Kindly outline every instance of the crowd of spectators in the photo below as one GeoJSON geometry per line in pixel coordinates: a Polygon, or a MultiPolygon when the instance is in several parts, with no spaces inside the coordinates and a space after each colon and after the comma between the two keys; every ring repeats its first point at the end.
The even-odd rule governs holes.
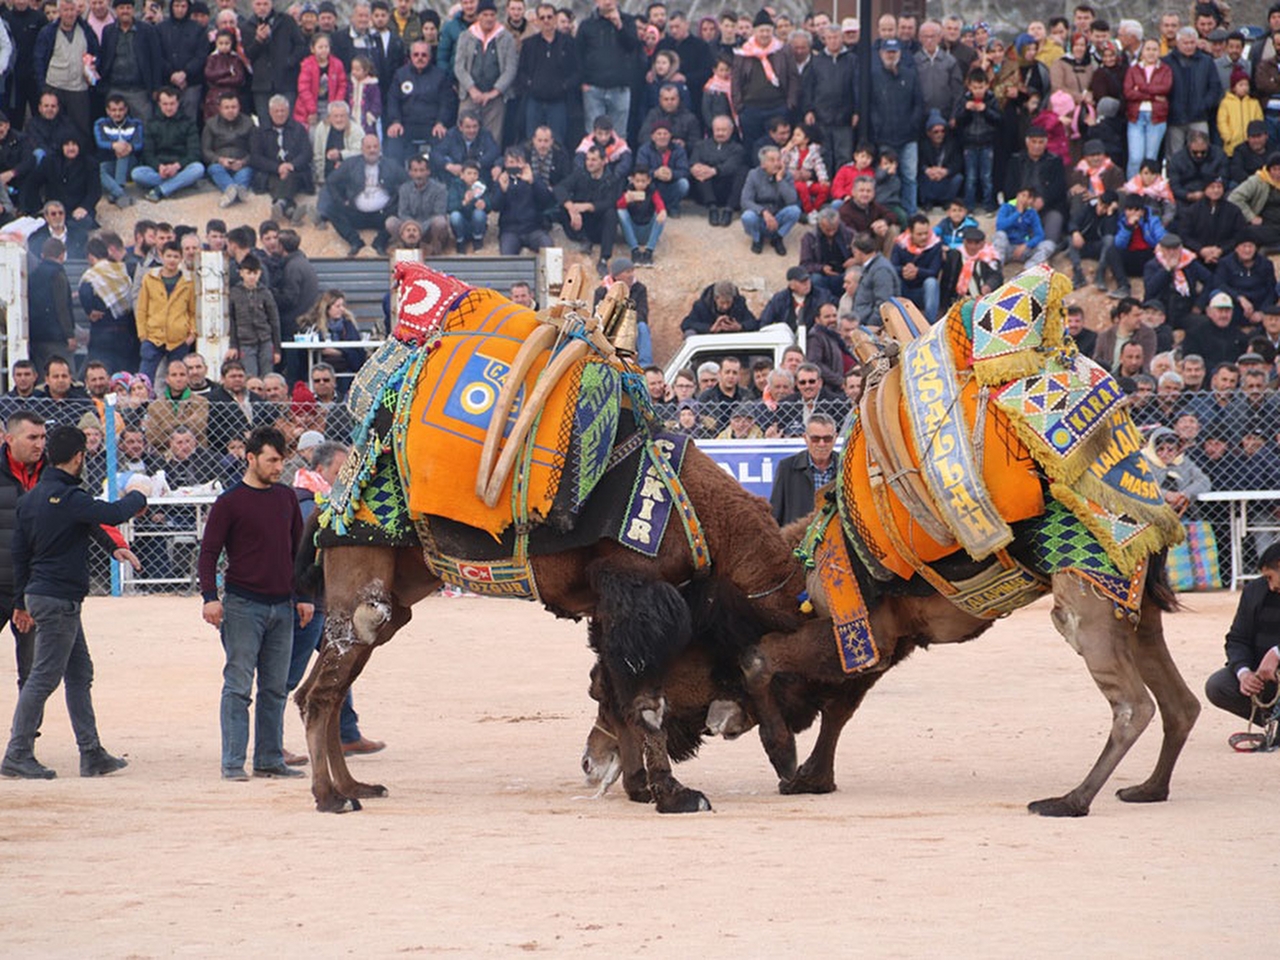
{"type": "Polygon", "coordinates": [[[238,473],[236,447],[246,425],[277,424],[294,445],[309,431],[342,443],[340,380],[363,363],[365,351],[331,347],[308,379],[301,357],[281,344],[308,330],[330,341],[359,339],[340,291],[322,291],[294,227],[307,221],[337,231],[352,256],[397,245],[458,254],[482,250],[495,231],[500,254],[551,246],[555,229],[593,255],[604,281],[626,281],[640,313],[640,355],[662,416],[673,428],[704,437],[801,436],[815,411],[843,425],[861,387],[851,334],[876,329],[881,303],[905,295],[933,322],[958,298],[994,291],[1010,266],[1050,262],[1109,295],[1110,317],[1070,317],[1080,348],[1121,377],[1143,426],[1169,428],[1215,487],[1230,486],[1277,454],[1274,400],[1280,317],[1271,252],[1280,247],[1280,3],[1264,25],[1232,27],[1227,8],[1205,2],[1152,23],[1107,23],[1087,4],[1003,36],[984,23],[882,15],[864,44],[860,22],[814,13],[796,21],[768,7],[696,20],[657,1],[635,16],[604,0],[580,23],[566,7],[463,0],[443,17],[408,0],[356,2],[344,23],[333,5],[216,2],[115,0],[11,0],[0,18],[12,41],[0,125],[0,207],[27,234],[31,261],[31,365],[14,365],[9,409],[42,393],[51,420],[102,425],[104,393],[120,394],[121,447],[195,483],[238,473]],[[756,314],[731,280],[711,283],[691,302],[682,333],[736,333],[780,322],[807,335],[779,364],[741,350],[665,381],[650,348],[647,293],[637,276],[691,202],[718,228],[738,220],[751,253],[789,258],[786,282],[756,314]],[[226,253],[232,351],[216,377],[191,350],[195,342],[195,261],[201,249],[226,253]],[[208,181],[228,212],[255,193],[271,199],[271,218],[255,227],[212,219],[203,230],[162,222],[165,200],[208,181]],[[129,243],[97,225],[102,203],[128,207],[139,197],[152,202],[129,243]],[[73,290],[62,263],[83,256],[90,266],[73,290]],[[88,356],[72,356],[80,317],[89,322],[88,356]]]}

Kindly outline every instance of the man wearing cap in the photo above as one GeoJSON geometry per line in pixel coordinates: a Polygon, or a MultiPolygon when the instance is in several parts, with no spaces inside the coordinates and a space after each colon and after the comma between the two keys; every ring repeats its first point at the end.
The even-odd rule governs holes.
{"type": "Polygon", "coordinates": [[[1257,242],[1251,230],[1246,230],[1239,238],[1234,250],[1221,258],[1214,274],[1214,286],[1230,296],[1235,306],[1233,325],[1250,331],[1260,325],[1265,309],[1276,302],[1276,274],[1271,259],[1259,255],[1257,242]]]}
{"type": "Polygon", "coordinates": [[[1210,297],[1206,311],[1206,318],[1189,328],[1182,344],[1184,351],[1202,356],[1207,366],[1212,368],[1223,362],[1233,362],[1249,348],[1247,336],[1231,326],[1235,306],[1230,293],[1218,290],[1210,297]]]}
{"type": "Polygon", "coordinates": [[[985,233],[977,227],[969,227],[962,231],[960,248],[947,250],[944,255],[944,268],[941,283],[940,309],[945,311],[957,299],[982,297],[994,291],[1002,283],[1002,266],[994,246],[987,242],[985,233]]]}
{"type": "Polygon", "coordinates": [[[896,39],[888,39],[881,45],[877,58],[872,62],[868,113],[872,137],[879,148],[890,147],[897,152],[899,159],[899,175],[902,182],[901,197],[906,214],[914,213],[917,207],[919,150],[918,139],[925,115],[920,83],[915,68],[905,68],[902,62],[902,44],[896,39]]]}
{"type": "Polygon", "coordinates": [[[160,74],[161,55],[158,32],[152,25],[138,20],[135,15],[135,0],[114,0],[115,20],[104,28],[99,63],[100,77],[108,98],[117,95],[123,97],[133,117],[146,122],[152,115],[151,93],[163,83],[160,74]]]}
{"type": "Polygon", "coordinates": [[[608,264],[609,272],[597,287],[593,299],[593,307],[602,300],[614,282],[622,282],[627,288],[626,297],[633,301],[638,325],[636,347],[637,361],[642,367],[652,363],[652,346],[649,322],[649,304],[647,287],[636,278],[635,264],[624,255],[612,259],[608,264]]]}
{"type": "Polygon", "coordinates": [[[1221,147],[1211,144],[1207,133],[1194,129],[1187,134],[1185,149],[1171,155],[1168,165],[1168,180],[1176,201],[1180,206],[1196,202],[1203,196],[1205,183],[1212,179],[1225,177],[1227,170],[1227,158],[1221,147]]]}
{"type": "Polygon", "coordinates": [[[480,0],[475,23],[459,37],[454,62],[454,72],[462,98],[461,109],[471,109],[480,117],[482,125],[497,142],[501,142],[507,95],[515,82],[519,61],[519,53],[514,36],[499,22],[495,0],[480,0]]]}
{"type": "Polygon", "coordinates": [[[820,33],[821,47],[814,55],[802,78],[801,101],[805,122],[818,125],[824,132],[823,146],[829,169],[833,169],[851,159],[859,111],[858,105],[859,97],[856,54],[844,47],[840,30],[828,24],[820,33]]]}
{"type": "Polygon", "coordinates": [[[776,116],[796,111],[801,103],[801,79],[789,48],[774,36],[774,23],[768,11],[762,8],[755,17],[751,38],[735,51],[730,93],[732,108],[738,119],[744,144],[754,144],[764,133],[768,121],[776,116]]]}
{"type": "Polygon", "coordinates": [[[1041,127],[1032,125],[1027,131],[1024,142],[1024,150],[1014,154],[1008,161],[1004,191],[1007,198],[1014,198],[1023,186],[1032,186],[1036,192],[1035,207],[1046,237],[1055,243],[1061,239],[1065,223],[1067,206],[1066,175],[1062,159],[1047,149],[1048,140],[1046,131],[1041,127]]]}
{"type": "Polygon", "coordinates": [[[1265,167],[1230,192],[1229,200],[1240,208],[1249,223],[1255,227],[1255,234],[1262,246],[1280,245],[1280,151],[1268,155],[1265,167]]]}
{"type": "Polygon", "coordinates": [[[807,271],[802,266],[793,266],[786,271],[786,288],[775,293],[767,303],[760,315],[760,326],[778,323],[784,323],[794,331],[800,328],[809,329],[813,326],[821,306],[832,301],[830,294],[823,288],[813,283],[807,271]]]}
{"type": "Polygon", "coordinates": [[[1203,196],[1193,204],[1180,210],[1178,216],[1178,231],[1185,239],[1186,246],[1211,270],[1224,255],[1232,250],[1238,240],[1249,227],[1239,207],[1225,199],[1225,187],[1221,178],[1215,178],[1206,183],[1203,196]]]}
{"type": "Polygon", "coordinates": [[[1187,330],[1198,321],[1198,307],[1204,292],[1212,283],[1212,275],[1182,243],[1181,237],[1173,233],[1166,233],[1157,244],[1156,252],[1143,270],[1144,295],[1147,299],[1158,301],[1163,305],[1171,330],[1187,330]]]}
{"type": "Polygon", "coordinates": [[[958,144],[949,134],[948,124],[941,113],[933,110],[926,121],[926,138],[920,142],[918,205],[923,211],[935,206],[945,206],[959,196],[964,184],[964,159],[958,144]]]}
{"type": "Polygon", "coordinates": [[[1228,164],[1227,184],[1231,189],[1239,185],[1263,167],[1270,150],[1266,123],[1262,120],[1253,120],[1247,125],[1245,141],[1237,146],[1228,164]]]}
{"type": "Polygon", "coordinates": [[[926,115],[936,111],[941,117],[950,117],[964,92],[963,78],[958,63],[952,55],[941,48],[942,27],[937,21],[928,20],[920,26],[918,35],[920,48],[913,56],[916,72],[919,78],[923,108],[926,115]]]}

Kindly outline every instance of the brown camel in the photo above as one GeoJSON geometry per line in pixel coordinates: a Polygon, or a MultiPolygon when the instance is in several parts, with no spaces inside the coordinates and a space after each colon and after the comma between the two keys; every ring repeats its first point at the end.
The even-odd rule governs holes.
{"type": "MultiPolygon", "coordinates": [[[[747,492],[699,450],[690,447],[679,475],[701,523],[714,564],[709,576],[696,578],[689,547],[679,523],[669,523],[656,558],[649,559],[605,538],[589,546],[530,558],[542,604],[559,617],[590,619],[589,639],[598,653],[614,724],[637,749],[631,796],[656,803],[659,812],[688,812],[710,809],[705,795],[680,784],[672,774],[664,719],[669,707],[662,681],[669,665],[688,643],[696,619],[701,634],[715,633],[718,646],[711,659],[735,667],[750,646],[769,632],[791,632],[801,623],[796,599],[803,587],[803,569],[782,538],[765,502],[747,492]]],[[[347,768],[340,746],[338,712],[346,691],[367,662],[373,648],[387,642],[411,618],[411,607],[442,584],[427,567],[419,547],[387,548],[324,540],[320,555],[328,613],[321,653],[306,682],[294,695],[303,715],[312,767],[312,787],[317,809],[334,813],[359,808],[359,799],[385,795],[385,787],[357,782],[347,768]]]]}

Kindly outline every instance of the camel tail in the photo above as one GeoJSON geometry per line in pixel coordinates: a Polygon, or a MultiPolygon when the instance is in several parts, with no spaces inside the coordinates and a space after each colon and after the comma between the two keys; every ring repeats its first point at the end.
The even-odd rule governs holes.
{"type": "Polygon", "coordinates": [[[295,592],[300,596],[318,599],[322,596],[324,584],[322,556],[316,542],[319,527],[318,514],[314,511],[304,524],[302,540],[295,558],[294,569],[294,580],[295,592]]]}
{"type": "Polygon", "coordinates": [[[1167,551],[1163,550],[1151,556],[1148,568],[1145,588],[1147,597],[1160,609],[1165,612],[1175,612],[1181,609],[1177,596],[1169,583],[1166,566],[1167,551]]]}

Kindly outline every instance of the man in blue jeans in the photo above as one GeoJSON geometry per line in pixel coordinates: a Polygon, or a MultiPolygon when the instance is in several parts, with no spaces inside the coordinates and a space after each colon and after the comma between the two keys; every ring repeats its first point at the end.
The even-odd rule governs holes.
{"type": "MultiPolygon", "coordinates": [[[[87,447],[84,433],[74,426],[58,426],[48,433],[46,451],[49,466],[41,472],[40,480],[17,504],[13,554],[15,588],[13,622],[21,631],[35,629],[35,659],[15,707],[11,735],[0,769],[5,778],[53,779],[57,774],[35,759],[34,748],[48,697],[64,682],[67,708],[80,753],[81,777],[106,775],[127,766],[127,761],[110,755],[100,744],[90,690],[93,678],[93,666],[80,618],[82,601],[89,591],[88,548],[90,537],[101,536],[100,525],[122,523],[146,507],[146,497],[135,490],[114,503],[96,500],[79,484],[87,447]]],[[[126,547],[117,546],[112,555],[139,568],[138,560],[126,547]]]]}
{"type": "Polygon", "coordinates": [[[302,517],[292,489],[279,483],[283,471],[286,442],[281,432],[268,426],[254,429],[246,442],[246,468],[242,481],[220,496],[211,508],[198,560],[199,578],[204,603],[202,619],[219,629],[226,656],[220,712],[222,745],[221,767],[223,780],[248,781],[244,766],[249,740],[249,708],[255,672],[257,676],[253,775],[259,777],[297,777],[303,774],[284,764],[282,742],[286,687],[292,649],[295,605],[301,627],[308,625],[315,611],[310,601],[294,600],[292,576],[294,558],[302,535],[302,517]],[[225,600],[218,600],[217,562],[226,548],[225,600]]]}

